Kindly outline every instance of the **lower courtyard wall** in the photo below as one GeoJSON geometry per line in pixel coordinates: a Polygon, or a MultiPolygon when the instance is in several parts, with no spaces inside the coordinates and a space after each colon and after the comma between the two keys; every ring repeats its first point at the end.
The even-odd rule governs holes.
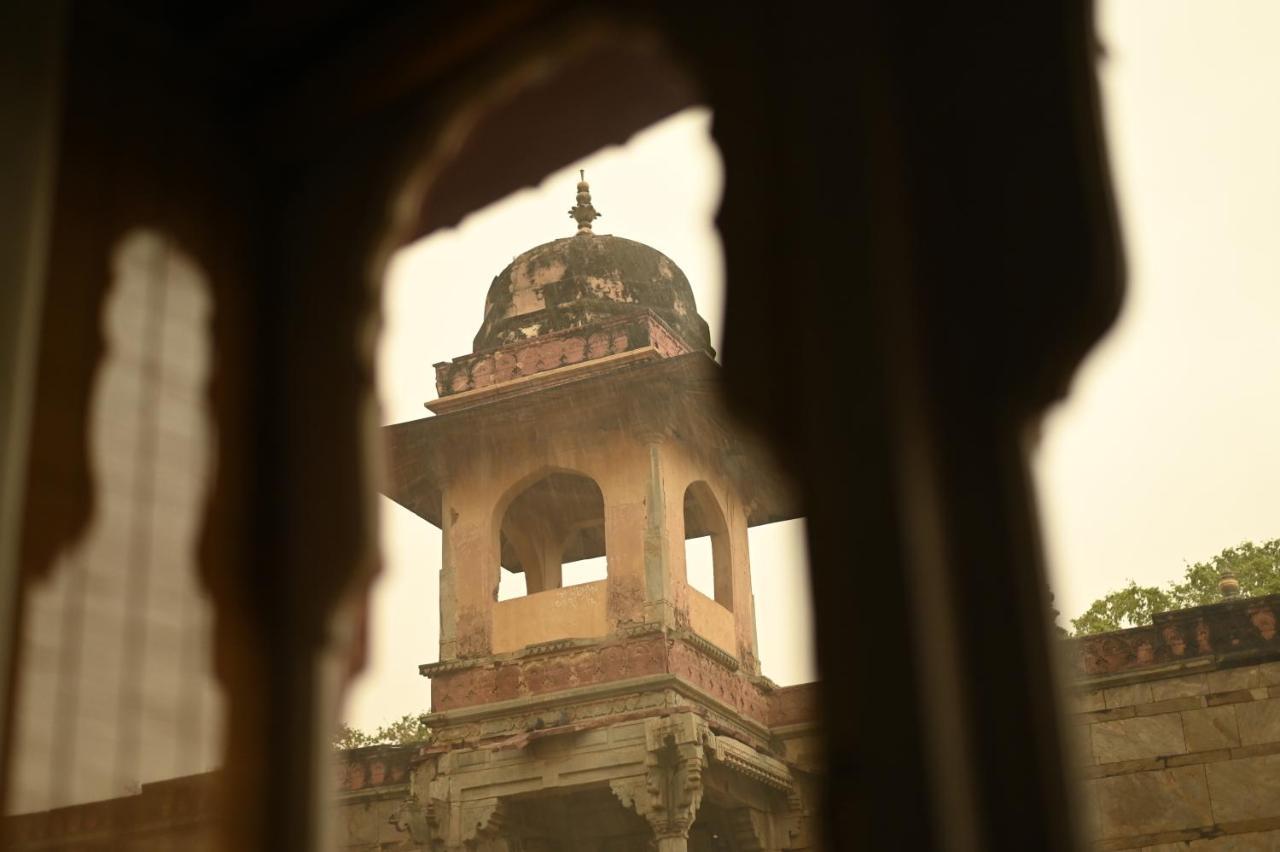
{"type": "Polygon", "coordinates": [[[1082,780],[1081,803],[1093,849],[1168,852],[1175,850],[1280,850],[1280,638],[1276,634],[1276,613],[1280,595],[1225,603],[1157,615],[1153,626],[1093,636],[1073,642],[1077,680],[1071,691],[1070,735],[1082,780]]]}

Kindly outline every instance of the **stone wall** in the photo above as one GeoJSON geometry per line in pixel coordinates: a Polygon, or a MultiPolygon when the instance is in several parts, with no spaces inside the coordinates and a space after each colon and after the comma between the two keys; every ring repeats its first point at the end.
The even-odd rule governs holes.
{"type": "Polygon", "coordinates": [[[333,813],[334,849],[340,852],[381,852],[388,849],[410,851],[418,848],[394,818],[409,794],[410,782],[410,762],[419,750],[419,746],[377,746],[351,750],[341,753],[335,766],[337,794],[333,813]]]}
{"type": "Polygon", "coordinates": [[[1280,595],[1161,614],[1152,626],[1091,637],[1074,644],[1078,681],[1073,690],[1073,731],[1083,765],[1083,805],[1094,850],[1280,850],[1280,658],[1274,617],[1280,595]]]}
{"type": "MultiPolygon", "coordinates": [[[[1156,615],[1153,625],[1073,640],[1067,646],[1075,670],[1070,692],[1070,718],[1090,847],[1095,850],[1223,852],[1227,850],[1280,850],[1280,638],[1276,630],[1280,596],[1269,596],[1156,615]]],[[[72,847],[142,849],[173,840],[190,849],[208,848],[214,816],[212,775],[146,785],[137,796],[5,819],[8,848],[33,851],[72,847]]],[[[363,851],[417,848],[398,815],[410,790],[411,763],[419,747],[375,747],[342,753],[335,767],[337,847],[363,851]]],[[[693,684],[770,730],[788,764],[805,772],[818,773],[816,739],[811,732],[817,685],[753,689],[754,703],[742,708],[715,682],[701,683],[699,671],[720,673],[721,667],[677,637],[649,637],[660,660],[663,649],[704,663],[702,670],[659,667],[664,676],[693,684]]],[[[558,651],[571,663],[581,654],[602,652],[600,648],[558,651]]],[[[536,724],[519,728],[554,735],[536,724]]],[[[448,675],[474,675],[470,669],[448,675]]]]}

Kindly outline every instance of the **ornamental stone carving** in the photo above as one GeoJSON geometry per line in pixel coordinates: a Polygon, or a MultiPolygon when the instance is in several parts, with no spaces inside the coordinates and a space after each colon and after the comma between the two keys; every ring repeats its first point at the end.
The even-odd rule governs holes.
{"type": "Polygon", "coordinates": [[[706,765],[705,741],[711,736],[704,721],[691,714],[683,714],[663,719],[649,719],[646,724],[647,757],[645,775],[612,781],[610,787],[618,800],[648,821],[662,851],[683,849],[703,796],[703,771],[706,765]]]}

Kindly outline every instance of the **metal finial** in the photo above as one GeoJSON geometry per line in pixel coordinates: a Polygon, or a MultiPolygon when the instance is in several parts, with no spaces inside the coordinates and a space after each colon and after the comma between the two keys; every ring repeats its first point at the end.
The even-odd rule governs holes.
{"type": "Polygon", "coordinates": [[[585,171],[580,169],[580,181],[577,186],[577,205],[569,210],[569,216],[578,222],[578,235],[592,234],[592,221],[602,215],[592,205],[589,185],[585,179],[585,171]]]}

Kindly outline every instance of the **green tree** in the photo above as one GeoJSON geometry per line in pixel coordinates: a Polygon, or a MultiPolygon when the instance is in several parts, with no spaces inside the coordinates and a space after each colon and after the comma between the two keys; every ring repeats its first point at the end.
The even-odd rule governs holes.
{"type": "Polygon", "coordinates": [[[425,716],[409,714],[387,725],[378,727],[372,734],[353,728],[345,723],[341,723],[333,738],[333,747],[338,750],[343,750],[378,745],[402,745],[426,741],[430,738],[431,730],[425,723],[425,716]]]}
{"type": "Polygon", "coordinates": [[[1257,544],[1248,541],[1226,549],[1208,560],[1188,566],[1181,582],[1172,581],[1164,588],[1153,586],[1138,586],[1134,581],[1094,602],[1080,617],[1072,620],[1075,635],[1085,635],[1149,624],[1154,613],[1209,604],[1220,600],[1219,581],[1224,572],[1231,571],[1239,582],[1241,597],[1249,597],[1280,593],[1280,538],[1257,544]]]}

